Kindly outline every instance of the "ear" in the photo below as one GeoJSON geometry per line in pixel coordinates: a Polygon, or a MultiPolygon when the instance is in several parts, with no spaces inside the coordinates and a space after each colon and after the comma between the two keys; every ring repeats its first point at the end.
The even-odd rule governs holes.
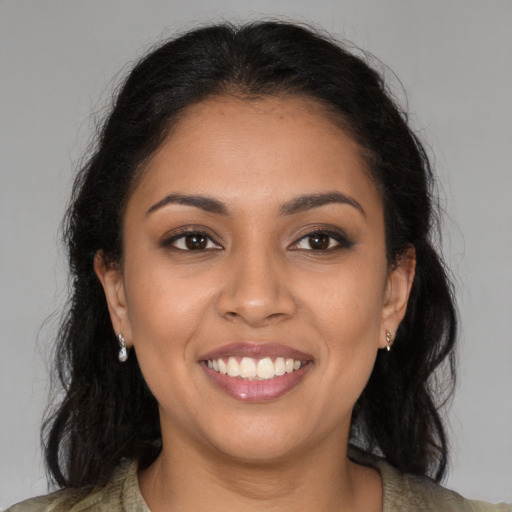
{"type": "Polygon", "coordinates": [[[407,305],[415,274],[416,260],[415,248],[411,246],[400,256],[389,272],[385,293],[385,299],[382,314],[382,327],[379,339],[379,348],[385,348],[388,343],[386,339],[386,330],[391,334],[391,340],[394,340],[398,328],[406,313],[407,305]]]}
{"type": "Polygon", "coordinates": [[[102,285],[106,298],[110,316],[115,334],[122,333],[126,341],[128,347],[131,346],[132,339],[131,326],[129,318],[125,292],[123,276],[119,265],[114,265],[107,263],[103,251],[99,250],[95,255],[94,262],[94,269],[96,274],[102,285]]]}

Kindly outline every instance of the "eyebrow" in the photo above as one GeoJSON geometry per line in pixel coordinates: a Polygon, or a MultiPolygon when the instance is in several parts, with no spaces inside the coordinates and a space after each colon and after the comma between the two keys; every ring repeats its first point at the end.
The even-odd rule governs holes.
{"type": "MultiPolygon", "coordinates": [[[[330,191],[325,193],[303,194],[288,201],[281,206],[280,211],[281,215],[287,216],[324,206],[330,204],[344,204],[349,205],[355,208],[366,218],[366,214],[360,203],[353,198],[338,191],[330,191]]],[[[221,201],[207,196],[199,195],[185,195],[177,193],[171,193],[150,207],[147,212],[147,215],[170,204],[178,204],[195,207],[203,210],[207,212],[222,215],[229,215],[228,209],[221,201]]]]}
{"type": "Polygon", "coordinates": [[[339,204],[344,204],[349,205],[355,208],[366,218],[366,214],[363,208],[359,202],[353,198],[338,191],[330,191],[323,193],[307,194],[296,197],[283,204],[280,210],[282,215],[291,215],[334,203],[339,204]]]}
{"type": "Polygon", "coordinates": [[[171,193],[150,207],[146,214],[149,214],[169,204],[178,204],[190,206],[198,208],[210,213],[224,215],[228,215],[228,211],[225,205],[221,202],[213,198],[201,195],[185,195],[177,193],[171,193]]]}

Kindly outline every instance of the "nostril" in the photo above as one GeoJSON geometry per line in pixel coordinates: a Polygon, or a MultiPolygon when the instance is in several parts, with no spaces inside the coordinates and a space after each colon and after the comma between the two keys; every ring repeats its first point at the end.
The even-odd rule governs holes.
{"type": "Polygon", "coordinates": [[[288,315],[281,313],[275,313],[268,315],[255,315],[254,312],[245,313],[241,312],[239,313],[235,311],[226,311],[223,316],[226,319],[233,322],[243,322],[255,327],[259,326],[261,327],[268,326],[280,321],[288,315]]]}
{"type": "Polygon", "coordinates": [[[226,286],[221,289],[216,299],[216,310],[226,320],[233,322],[243,322],[255,327],[260,326],[266,326],[293,315],[296,310],[296,304],[288,288],[278,279],[269,279],[268,275],[264,280],[260,273],[252,275],[240,275],[235,273],[233,278],[227,280],[226,286]]]}

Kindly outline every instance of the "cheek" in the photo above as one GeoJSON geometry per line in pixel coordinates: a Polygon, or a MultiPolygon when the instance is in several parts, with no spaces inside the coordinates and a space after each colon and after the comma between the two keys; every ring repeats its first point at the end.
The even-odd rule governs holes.
{"type": "Polygon", "coordinates": [[[309,298],[309,309],[311,313],[311,321],[323,342],[321,354],[325,386],[332,386],[332,395],[343,396],[348,405],[353,405],[364,388],[373,368],[378,348],[384,295],[383,291],[386,273],[385,268],[376,267],[375,273],[368,270],[372,266],[363,265],[352,267],[350,271],[341,270],[329,279],[316,281],[317,289],[315,294],[309,298]]]}
{"type": "Polygon", "coordinates": [[[309,308],[317,319],[318,327],[331,342],[330,347],[335,350],[339,344],[333,342],[337,339],[343,342],[344,350],[360,345],[370,333],[377,334],[380,324],[383,306],[384,294],[385,269],[377,267],[372,271],[370,265],[361,264],[341,267],[335,272],[314,281],[315,293],[309,297],[309,308]]]}
{"type": "Polygon", "coordinates": [[[165,258],[152,258],[142,264],[127,261],[125,267],[125,284],[134,345],[139,358],[153,357],[156,364],[159,359],[168,360],[172,363],[178,360],[174,356],[186,357],[188,342],[193,336],[210,300],[208,287],[197,286],[196,280],[185,279],[172,269],[165,258]]]}
{"type": "Polygon", "coordinates": [[[127,294],[129,301],[129,312],[134,348],[141,371],[148,386],[160,405],[160,409],[178,416],[183,413],[183,404],[187,403],[189,408],[193,407],[194,401],[189,394],[189,390],[182,384],[191,378],[190,371],[195,365],[193,340],[197,333],[199,321],[204,311],[206,298],[174,276],[170,275],[157,265],[148,265],[142,268],[132,267],[126,274],[127,294]]]}

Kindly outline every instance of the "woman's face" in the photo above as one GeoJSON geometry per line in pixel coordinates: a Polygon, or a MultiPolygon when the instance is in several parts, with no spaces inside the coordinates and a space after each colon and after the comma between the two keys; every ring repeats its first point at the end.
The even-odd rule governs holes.
{"type": "Polygon", "coordinates": [[[114,327],[134,347],[144,378],[159,404],[164,441],[176,439],[247,461],[273,460],[333,440],[347,439],[352,409],[370,375],[378,349],[385,346],[385,330],[395,332],[404,313],[413,270],[399,266],[390,270],[386,259],[383,211],[380,195],[370,177],[356,143],[324,115],[320,106],[311,100],[296,97],[243,100],[230,97],[218,97],[189,107],[150,162],[127,205],[124,221],[124,258],[122,270],[105,269],[97,257],[96,267],[106,291],[114,327]]]}

